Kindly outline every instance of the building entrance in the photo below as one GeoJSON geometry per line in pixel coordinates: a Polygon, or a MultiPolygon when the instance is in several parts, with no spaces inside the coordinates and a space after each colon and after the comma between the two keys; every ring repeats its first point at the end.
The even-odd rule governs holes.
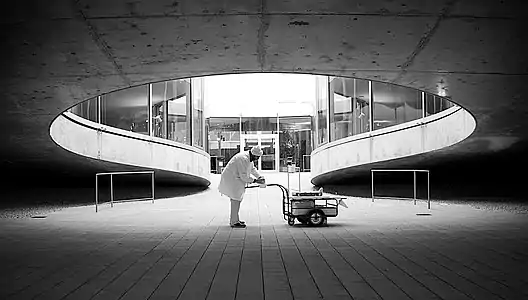
{"type": "Polygon", "coordinates": [[[241,134],[241,143],[243,151],[249,150],[254,146],[259,145],[263,152],[261,159],[257,162],[255,162],[255,166],[258,170],[265,171],[278,171],[279,151],[279,134],[267,134],[257,133],[255,134],[241,134]]]}

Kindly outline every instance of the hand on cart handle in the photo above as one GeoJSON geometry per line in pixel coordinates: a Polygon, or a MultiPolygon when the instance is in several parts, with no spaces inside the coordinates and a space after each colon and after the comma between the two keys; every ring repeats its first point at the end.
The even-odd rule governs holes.
{"type": "Polygon", "coordinates": [[[262,176],[261,176],[255,180],[255,183],[261,184],[265,184],[265,178],[262,176]]]}

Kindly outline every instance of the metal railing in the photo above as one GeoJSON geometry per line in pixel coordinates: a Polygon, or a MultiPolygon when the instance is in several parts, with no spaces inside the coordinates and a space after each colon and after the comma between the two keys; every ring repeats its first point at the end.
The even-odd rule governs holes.
{"type": "Polygon", "coordinates": [[[413,172],[414,184],[413,183],[414,193],[413,197],[414,199],[414,205],[416,205],[417,196],[415,195],[417,194],[416,187],[416,173],[419,172],[423,172],[427,173],[427,195],[428,209],[430,209],[430,172],[429,170],[425,170],[403,169],[371,169],[371,188],[372,202],[374,202],[374,172],[413,172]]]}
{"type": "Polygon", "coordinates": [[[154,203],[155,192],[154,191],[154,171],[132,171],[128,172],[114,172],[100,173],[96,173],[95,184],[96,182],[95,201],[95,209],[98,213],[98,200],[99,188],[98,184],[99,180],[98,181],[99,176],[110,175],[110,203],[112,208],[115,201],[116,202],[140,201],[147,200],[152,200],[152,203],[154,203]],[[113,175],[123,175],[126,174],[151,174],[151,197],[145,198],[140,198],[114,201],[113,180],[113,175]]]}

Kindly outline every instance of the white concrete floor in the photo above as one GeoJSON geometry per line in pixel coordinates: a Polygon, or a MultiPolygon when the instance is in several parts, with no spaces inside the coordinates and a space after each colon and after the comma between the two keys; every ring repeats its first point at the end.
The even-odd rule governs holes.
{"type": "MultiPolygon", "coordinates": [[[[213,175],[211,189],[196,195],[145,202],[118,203],[112,208],[104,204],[96,214],[94,206],[74,207],[51,213],[42,219],[0,219],[0,264],[2,268],[0,286],[0,299],[420,299],[528,299],[528,266],[528,219],[526,215],[500,211],[479,210],[467,205],[452,205],[433,203],[429,211],[424,201],[415,205],[409,201],[350,198],[346,200],[349,208],[340,207],[338,217],[328,219],[328,227],[288,226],[282,215],[281,205],[282,199],[279,188],[249,189],[241,207],[241,218],[249,226],[245,229],[232,229],[228,224],[229,200],[216,191],[219,175],[213,175]],[[430,216],[418,216],[427,212],[430,216]]],[[[286,184],[286,173],[265,174],[268,183],[286,184]]],[[[303,174],[302,189],[310,188],[307,174],[303,174]]],[[[297,181],[292,176],[291,187],[297,186],[297,181]]]]}

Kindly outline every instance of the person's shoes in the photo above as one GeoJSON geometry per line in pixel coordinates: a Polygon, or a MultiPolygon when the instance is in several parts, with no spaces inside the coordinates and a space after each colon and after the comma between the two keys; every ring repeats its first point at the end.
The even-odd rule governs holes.
{"type": "Polygon", "coordinates": [[[240,221],[238,222],[245,225],[245,221],[240,221]]]}
{"type": "Polygon", "coordinates": [[[230,226],[233,228],[245,228],[246,226],[246,225],[240,222],[237,222],[233,224],[230,226]]]}

